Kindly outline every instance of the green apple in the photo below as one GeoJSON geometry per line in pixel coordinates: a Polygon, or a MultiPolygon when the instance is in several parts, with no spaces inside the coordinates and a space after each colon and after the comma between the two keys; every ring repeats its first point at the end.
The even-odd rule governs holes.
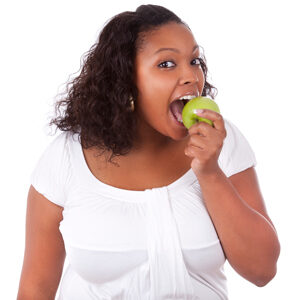
{"type": "Polygon", "coordinates": [[[197,97],[190,100],[190,101],[186,103],[182,111],[182,118],[184,126],[188,129],[194,124],[200,121],[206,122],[212,126],[213,126],[213,122],[212,121],[205,118],[203,118],[195,114],[194,111],[196,109],[209,109],[214,111],[220,113],[219,107],[218,106],[215,101],[205,97],[197,97]]]}

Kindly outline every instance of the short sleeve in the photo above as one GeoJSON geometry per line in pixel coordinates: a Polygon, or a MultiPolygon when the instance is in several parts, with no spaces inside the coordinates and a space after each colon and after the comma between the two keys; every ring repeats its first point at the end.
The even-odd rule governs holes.
{"type": "Polygon", "coordinates": [[[256,165],[257,164],[255,155],[249,143],[245,137],[237,127],[231,122],[225,119],[225,127],[227,135],[224,141],[223,146],[219,158],[219,164],[221,168],[227,177],[247,169],[256,165]]]}
{"type": "Polygon", "coordinates": [[[69,155],[67,139],[67,134],[64,132],[59,135],[49,144],[40,157],[30,177],[30,183],[36,190],[50,201],[60,206],[64,206],[65,200],[65,188],[67,183],[69,168],[69,161],[70,163],[69,155]]]}

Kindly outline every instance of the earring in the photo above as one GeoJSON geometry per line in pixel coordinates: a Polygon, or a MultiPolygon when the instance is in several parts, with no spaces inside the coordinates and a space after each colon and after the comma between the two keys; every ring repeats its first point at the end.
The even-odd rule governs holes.
{"type": "Polygon", "coordinates": [[[130,109],[133,113],[135,107],[134,106],[134,101],[132,96],[131,95],[129,99],[130,103],[130,109]]]}

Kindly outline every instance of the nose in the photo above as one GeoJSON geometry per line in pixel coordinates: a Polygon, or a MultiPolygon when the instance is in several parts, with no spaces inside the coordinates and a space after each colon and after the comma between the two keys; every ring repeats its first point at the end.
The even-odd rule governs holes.
{"type": "Polygon", "coordinates": [[[180,84],[193,84],[199,82],[201,70],[200,68],[198,69],[197,69],[193,66],[190,65],[182,69],[181,72],[180,84]]]}

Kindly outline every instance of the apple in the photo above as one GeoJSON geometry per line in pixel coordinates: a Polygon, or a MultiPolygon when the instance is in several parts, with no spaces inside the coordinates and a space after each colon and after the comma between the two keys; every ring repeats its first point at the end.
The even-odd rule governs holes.
{"type": "Polygon", "coordinates": [[[212,121],[205,118],[203,118],[195,114],[194,111],[196,109],[209,109],[214,111],[220,114],[220,110],[216,102],[208,98],[204,97],[197,97],[190,100],[190,101],[186,103],[182,111],[182,118],[184,126],[188,129],[194,124],[200,121],[206,122],[212,126],[213,126],[213,122],[212,121]]]}

